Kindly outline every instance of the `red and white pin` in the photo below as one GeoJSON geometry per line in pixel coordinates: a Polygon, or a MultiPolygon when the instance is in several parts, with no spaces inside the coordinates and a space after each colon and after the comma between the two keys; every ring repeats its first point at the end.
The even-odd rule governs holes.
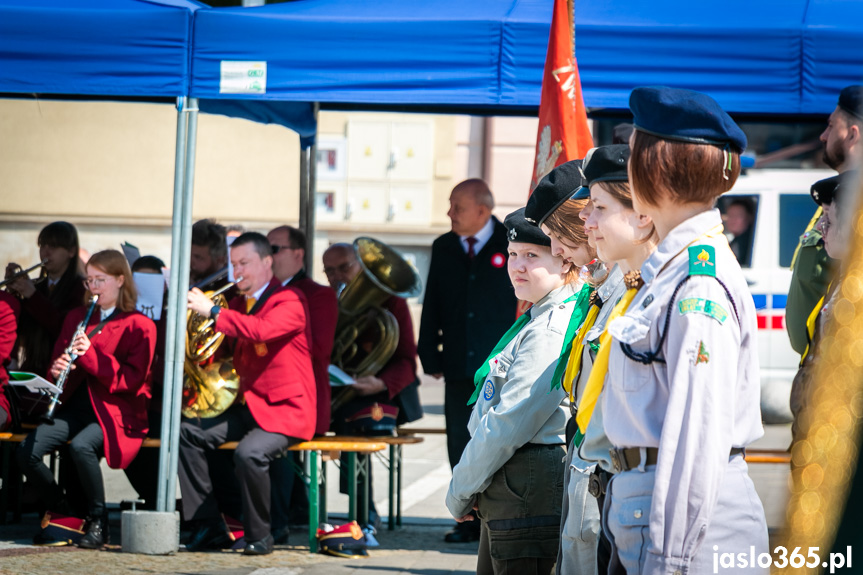
{"type": "Polygon", "coordinates": [[[506,258],[504,254],[500,253],[494,253],[491,258],[491,265],[496,268],[503,268],[506,262],[506,258]]]}

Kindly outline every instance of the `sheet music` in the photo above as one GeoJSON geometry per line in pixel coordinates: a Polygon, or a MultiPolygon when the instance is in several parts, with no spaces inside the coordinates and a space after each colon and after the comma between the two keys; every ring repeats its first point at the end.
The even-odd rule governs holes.
{"type": "Polygon", "coordinates": [[[30,391],[34,393],[41,394],[51,393],[60,395],[61,391],[57,386],[38,375],[30,372],[9,371],[9,385],[20,386],[26,387],[30,391]]]}
{"type": "Polygon", "coordinates": [[[141,258],[140,250],[135,246],[127,242],[123,242],[121,245],[122,250],[130,266],[131,267],[137,259],[141,258]]]}
{"type": "Polygon", "coordinates": [[[163,273],[158,274],[139,272],[134,272],[133,276],[138,292],[138,299],[136,305],[136,309],[156,322],[160,319],[163,307],[165,288],[165,281],[163,273]]]}

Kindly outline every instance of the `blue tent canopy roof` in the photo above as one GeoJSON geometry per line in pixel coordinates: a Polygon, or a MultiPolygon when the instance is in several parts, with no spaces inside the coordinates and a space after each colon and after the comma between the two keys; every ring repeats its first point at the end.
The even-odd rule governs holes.
{"type": "MultiPolygon", "coordinates": [[[[228,8],[198,11],[195,20],[192,96],[215,98],[241,98],[387,106],[418,105],[500,110],[537,107],[539,98],[553,0],[439,0],[423,3],[383,0],[348,2],[341,0],[298,0],[256,8],[228,8]],[[220,94],[221,61],[267,61],[267,93],[259,95],[220,94]]],[[[848,48],[863,43],[863,9],[859,0],[705,0],[681,5],[680,0],[621,0],[614,2],[576,0],[576,50],[587,107],[626,109],[630,90],[637,85],[672,85],[709,92],[731,113],[776,114],[824,114],[832,110],[838,89],[863,77],[863,53],[848,48]]]]}
{"type": "Polygon", "coordinates": [[[204,5],[190,0],[141,1],[135,0],[1,0],[0,8],[0,92],[14,93],[67,94],[136,97],[177,97],[188,94],[189,56],[193,11],[204,5]]]}

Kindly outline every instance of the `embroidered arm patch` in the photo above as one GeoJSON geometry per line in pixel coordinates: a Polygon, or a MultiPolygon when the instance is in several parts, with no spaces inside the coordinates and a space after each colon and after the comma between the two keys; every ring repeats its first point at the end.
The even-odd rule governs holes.
{"type": "Polygon", "coordinates": [[[681,316],[690,313],[699,313],[714,318],[721,324],[727,319],[728,313],[721,305],[714,301],[702,298],[689,298],[681,300],[678,304],[678,309],[681,316]]]}

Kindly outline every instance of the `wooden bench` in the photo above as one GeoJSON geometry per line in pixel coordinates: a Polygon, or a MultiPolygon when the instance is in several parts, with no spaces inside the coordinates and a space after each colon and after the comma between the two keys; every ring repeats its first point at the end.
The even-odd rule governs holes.
{"type": "MultiPolygon", "coordinates": [[[[327,522],[326,501],[326,474],[323,459],[320,460],[322,466],[319,472],[319,454],[326,453],[333,454],[343,452],[348,453],[349,497],[350,501],[348,519],[368,522],[368,512],[366,508],[365,517],[357,517],[356,500],[356,486],[358,473],[364,472],[368,474],[367,468],[361,471],[357,469],[356,454],[361,453],[368,454],[382,451],[387,448],[387,443],[370,438],[345,438],[321,436],[292,445],[287,451],[306,452],[310,453],[309,492],[309,540],[310,552],[317,553],[316,532],[320,521],[327,522]]],[[[12,445],[22,442],[27,434],[0,433],[0,441],[3,445],[3,488],[0,500],[0,522],[5,522],[8,505],[9,474],[12,445]]],[[[161,446],[160,439],[146,438],[142,447],[152,448],[161,446]]],[[[219,446],[219,449],[235,450],[239,442],[228,442],[219,446]]],[[[20,521],[20,505],[15,514],[15,521],[20,521]]],[[[368,465],[367,458],[364,465],[368,465]]]]}
{"type": "MultiPolygon", "coordinates": [[[[396,525],[402,526],[402,498],[403,446],[422,443],[425,439],[411,435],[383,436],[364,437],[358,436],[328,436],[323,437],[363,443],[368,442],[383,442],[389,446],[389,459],[384,458],[383,462],[389,473],[389,495],[388,518],[388,530],[394,530],[396,525]]],[[[369,490],[365,494],[363,508],[359,511],[362,517],[368,517],[369,490]]]]}

